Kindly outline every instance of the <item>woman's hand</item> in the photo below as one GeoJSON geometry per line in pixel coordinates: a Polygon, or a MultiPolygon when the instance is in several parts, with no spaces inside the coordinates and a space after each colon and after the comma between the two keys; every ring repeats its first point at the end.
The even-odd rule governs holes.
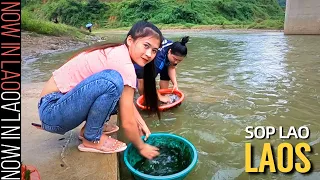
{"type": "Polygon", "coordinates": [[[159,100],[164,103],[170,103],[171,102],[170,97],[164,95],[160,95],[159,93],[159,100]]]}
{"type": "Polygon", "coordinates": [[[175,90],[178,90],[178,84],[176,82],[174,85],[173,83],[172,92],[175,90]]]}
{"type": "Polygon", "coordinates": [[[144,122],[144,125],[137,125],[139,126],[140,134],[141,135],[145,135],[144,141],[145,140],[146,141],[149,137],[151,133],[151,132],[146,124],[144,122]]]}
{"type": "Polygon", "coordinates": [[[159,150],[157,147],[153,146],[150,145],[145,143],[139,150],[139,153],[143,156],[148,159],[152,159],[157,156],[159,155],[158,149],[159,150]]]}

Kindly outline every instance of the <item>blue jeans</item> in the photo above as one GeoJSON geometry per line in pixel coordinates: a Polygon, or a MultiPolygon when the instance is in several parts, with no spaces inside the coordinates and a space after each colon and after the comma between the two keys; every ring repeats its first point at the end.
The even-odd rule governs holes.
{"type": "Polygon", "coordinates": [[[103,70],[103,71],[96,73],[85,79],[67,93],[55,92],[45,95],[40,99],[38,107],[40,119],[42,122],[42,128],[47,131],[54,133],[63,134],[77,127],[84,121],[86,121],[84,135],[85,139],[89,141],[98,141],[102,134],[105,122],[108,121],[111,115],[117,113],[118,103],[124,87],[122,76],[117,71],[113,70],[103,70]]]}

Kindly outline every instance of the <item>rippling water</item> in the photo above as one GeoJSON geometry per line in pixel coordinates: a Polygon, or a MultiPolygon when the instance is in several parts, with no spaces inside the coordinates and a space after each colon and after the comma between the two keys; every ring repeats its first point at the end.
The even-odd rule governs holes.
{"type": "MultiPolygon", "coordinates": [[[[276,135],[269,140],[246,140],[245,126],[282,126],[286,129],[290,126],[299,127],[306,124],[310,129],[311,135],[307,142],[313,141],[320,137],[320,36],[286,36],[281,33],[248,33],[199,32],[195,33],[178,33],[164,34],[170,38],[176,40],[184,35],[189,35],[191,40],[188,44],[188,56],[178,67],[178,77],[179,89],[185,93],[186,99],[179,108],[164,113],[161,121],[152,121],[157,118],[144,115],[149,124],[152,131],[169,131],[187,138],[195,145],[199,153],[199,161],[194,171],[186,179],[202,179],[206,180],[217,179],[298,179],[296,174],[287,175],[273,174],[254,176],[243,173],[245,142],[251,142],[255,148],[257,161],[260,157],[263,143],[270,142],[276,145],[282,142],[276,135]]],[[[62,55],[48,57],[32,62],[24,62],[23,69],[23,82],[42,81],[48,79],[53,69],[60,66],[70,54],[60,54],[62,55]]],[[[314,153],[308,157],[313,161],[314,171],[320,171],[319,144],[315,144],[314,153]]],[[[291,139],[290,143],[297,143],[301,141],[291,139]]],[[[125,36],[119,35],[119,39],[125,36]]]]}

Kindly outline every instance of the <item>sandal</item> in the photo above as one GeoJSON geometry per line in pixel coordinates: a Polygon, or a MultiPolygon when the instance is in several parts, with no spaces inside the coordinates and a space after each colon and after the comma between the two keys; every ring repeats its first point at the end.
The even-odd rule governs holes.
{"type": "MultiPolygon", "coordinates": [[[[119,129],[120,128],[116,125],[114,125],[106,123],[104,125],[104,129],[103,134],[107,135],[117,132],[119,129]]],[[[83,136],[84,132],[84,127],[82,127],[80,131],[80,133],[78,137],[80,141],[81,140],[85,138],[83,136]]]]}
{"type": "MultiPolygon", "coordinates": [[[[106,135],[102,135],[100,139],[99,143],[96,144],[95,147],[93,147],[85,146],[84,143],[80,144],[78,147],[79,150],[85,152],[105,153],[115,153],[124,151],[127,147],[126,144],[111,137],[106,135]]],[[[85,139],[82,140],[85,142],[90,142],[85,139]]]]}

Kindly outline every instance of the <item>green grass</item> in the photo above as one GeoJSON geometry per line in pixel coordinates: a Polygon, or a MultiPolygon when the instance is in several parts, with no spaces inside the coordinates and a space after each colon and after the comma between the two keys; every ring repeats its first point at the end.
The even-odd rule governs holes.
{"type": "Polygon", "coordinates": [[[23,30],[30,31],[41,34],[57,36],[70,36],[79,39],[83,39],[85,35],[89,35],[90,33],[80,29],[64,24],[58,23],[60,24],[56,24],[52,22],[35,18],[32,14],[31,12],[26,11],[22,11],[22,26],[21,26],[23,30]]]}
{"type": "Polygon", "coordinates": [[[248,28],[253,29],[277,29],[279,30],[284,28],[284,22],[281,20],[265,20],[263,21],[258,23],[256,22],[249,25],[248,28]]]}
{"type": "MultiPolygon", "coordinates": [[[[256,29],[277,30],[282,30],[283,28],[283,22],[280,20],[262,20],[264,21],[260,21],[249,24],[238,24],[214,25],[201,25],[188,23],[182,24],[154,24],[161,30],[176,30],[174,29],[183,30],[183,29],[190,30],[209,30],[230,29],[256,29]]],[[[102,28],[94,29],[93,34],[102,34],[107,32],[108,31],[127,31],[131,28],[129,25],[128,27],[110,28],[102,28]]]]}
{"type": "Polygon", "coordinates": [[[48,20],[57,17],[60,22],[77,27],[83,27],[86,23],[90,22],[94,24],[94,28],[103,28],[114,29],[130,27],[134,22],[144,19],[158,25],[164,29],[192,29],[199,25],[204,26],[210,26],[222,28],[248,28],[271,29],[279,29],[283,28],[284,18],[284,11],[279,5],[277,0],[119,0],[115,1],[83,0],[48,0],[46,4],[39,0],[32,0],[22,8],[29,11],[39,18],[48,20]]]}

